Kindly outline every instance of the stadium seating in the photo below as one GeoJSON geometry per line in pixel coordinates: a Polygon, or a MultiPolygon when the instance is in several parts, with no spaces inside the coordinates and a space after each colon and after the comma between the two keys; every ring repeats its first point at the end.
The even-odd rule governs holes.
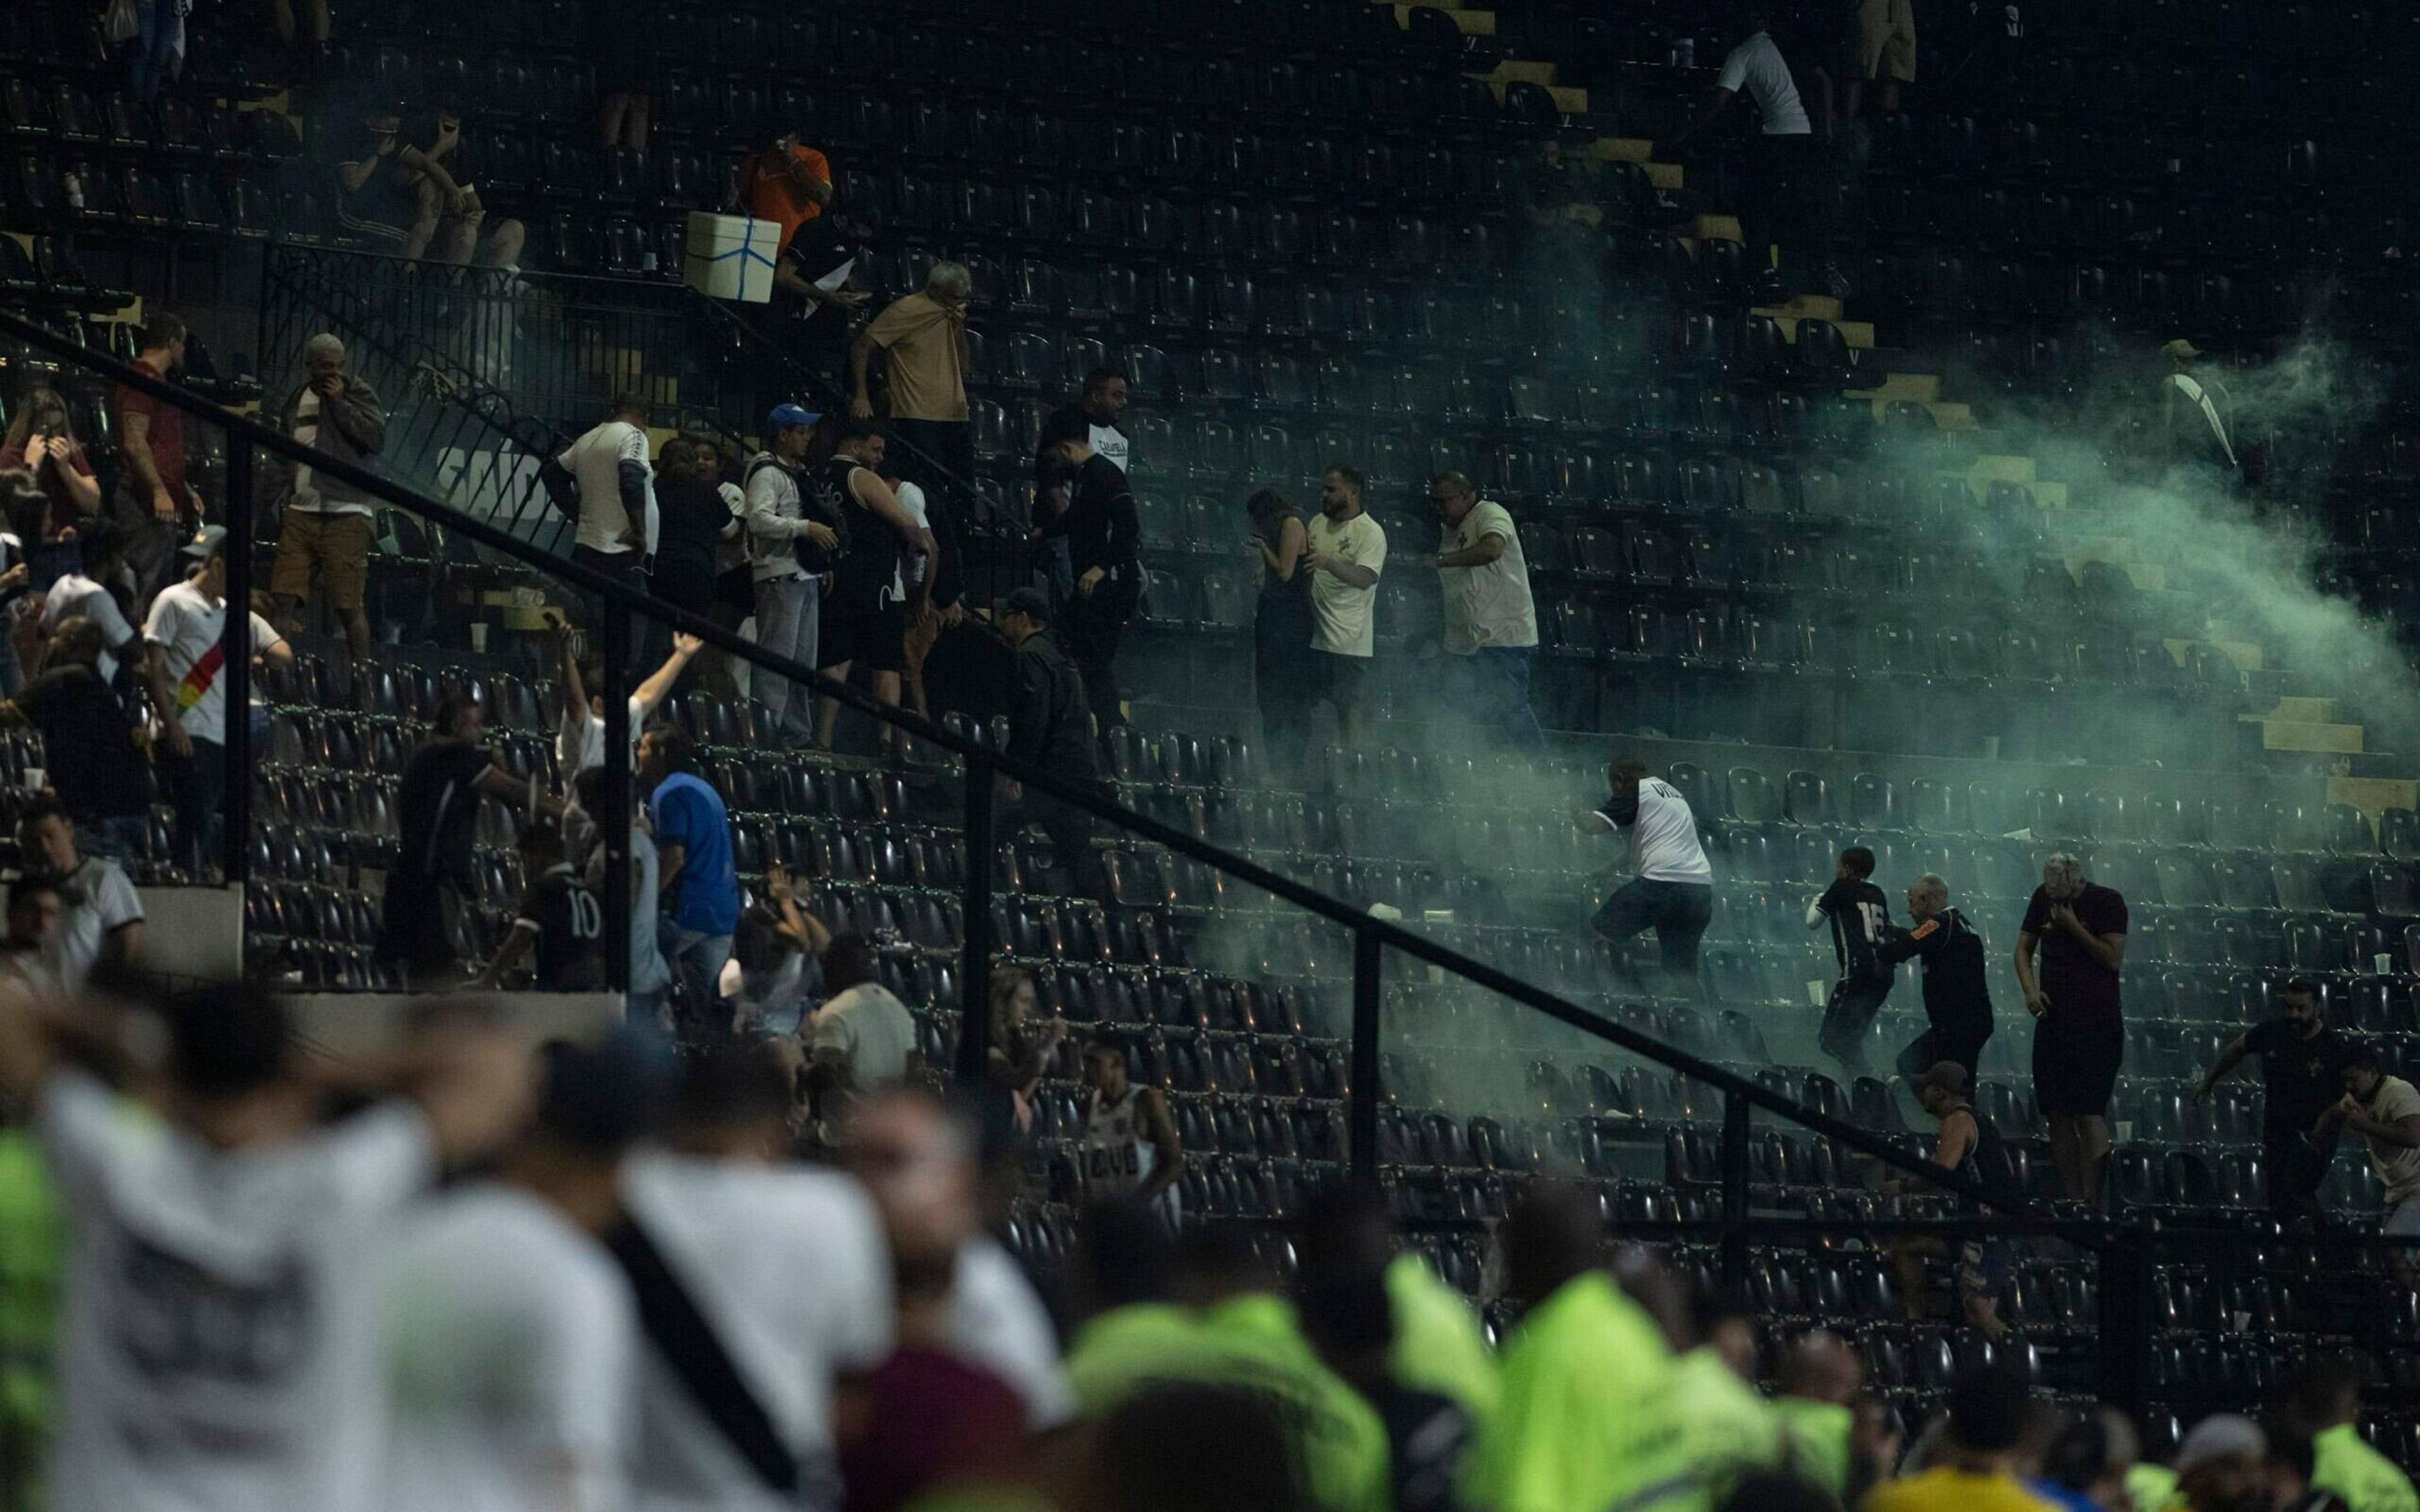
{"type": "MultiPolygon", "coordinates": [[[[2131,901],[2127,1052],[2108,1182],[2118,1213],[2248,1221],[2265,1204],[2257,1087],[2188,1100],[2199,1073],[2292,973],[2318,978],[2332,1018],[2410,1056],[2420,1027],[2420,815],[2392,757],[2346,760],[2314,730],[2409,737],[2407,715],[2319,698],[2326,671],[2211,632],[2217,586],[2165,579],[2156,542],[2107,544],[2108,470],[2002,448],[2002,421],[2076,394],[2112,355],[2177,333],[2246,358],[2270,351],[2320,303],[2366,361],[2401,353],[2414,307],[2385,250],[2406,242],[2393,159],[2364,143],[2370,76],[2337,94],[2304,70],[2413,51],[2409,23],[2362,9],[2309,30],[2232,6],[2150,13],[2195,32],[2190,65],[2115,60],[2104,38],[2047,35],[1988,92],[1880,126],[1846,264],[1854,293],[1753,310],[1719,188],[1618,155],[1703,82],[1619,27],[1535,18],[1536,35],[1473,41],[1428,8],[1264,3],[1058,8],[968,0],[907,26],[870,8],[669,7],[683,47],[646,161],[587,151],[588,69],[534,6],[361,19],[336,67],[361,88],[473,100],[470,150],[534,240],[525,314],[568,294],[550,274],[669,275],[680,212],[714,199],[736,142],[770,118],[802,130],[887,227],[868,276],[892,294],[947,255],[976,271],[976,423],[986,497],[1016,500],[1039,414],[1094,364],[1128,375],[1150,594],[1128,660],[1141,727],[1112,741],[1113,776],[1132,807],[1359,905],[1388,904],[1473,954],[1902,1145],[1925,1148],[1891,1060],[1922,1026],[1910,980],[1873,1029],[1868,1076],[1816,1057],[1808,990],[1835,969],[1799,916],[1844,844],[1873,847],[1888,889],[1935,871],[1983,934],[2003,1000],[1978,1101],[2010,1141],[2009,1183],[2056,1197],[2005,957],[2045,854],[2071,850],[2131,901]],[[1605,951],[1577,929],[1604,866],[1563,818],[1601,791],[1601,749],[1561,748],[1523,794],[1431,752],[1413,717],[1433,609],[1398,572],[1379,608],[1390,685],[1381,749],[1329,752],[1307,788],[1273,779],[1239,679],[1254,590],[1234,564],[1242,497],[1263,486],[1303,499],[1331,458],[1360,464],[1401,558],[1434,541],[1418,499],[1429,472],[1465,467],[1520,520],[1540,606],[1542,711],[1558,730],[1623,733],[1692,801],[1719,884],[1702,996],[1651,989],[1644,950],[1605,951]],[[1606,139],[1608,224],[1575,280],[1538,276],[1547,246],[1521,214],[1528,156],[1573,124],[1606,139]],[[1561,87],[1480,78],[1529,46],[1622,104],[1575,113],[1561,87]]],[[[1278,1214],[1344,1159],[1346,942],[1197,864],[1111,837],[1109,904],[1068,895],[1066,858],[1023,836],[1002,843],[991,937],[1036,977],[1045,1009],[1126,1043],[1176,1106],[1192,1214],[1278,1214]]],[[[1391,963],[1379,1150],[1388,1188],[1456,1281],[1477,1289],[1482,1224],[1538,1169],[1585,1172],[1619,1221],[1713,1216],[1722,1108],[1702,1088],[1391,963]]],[[[77,258],[103,249],[114,277],[163,240],[318,236],[293,132],[196,85],[146,116],[39,26],[0,40],[0,298],[60,316],[115,308],[77,258]]],[[[318,650],[270,686],[274,736],[256,773],[252,946],[314,989],[380,987],[360,881],[393,855],[395,777],[440,686],[475,685],[508,766],[552,781],[551,688],[524,657],[412,643],[358,675],[318,650]]],[[[764,749],[744,709],[692,696],[675,704],[729,803],[744,879],[776,857],[812,873],[814,910],[867,932],[937,1058],[955,1044],[966,856],[948,782],[764,749]]],[[[2166,1267],[2154,1279],[2153,1425],[2254,1399],[2296,1359],[2379,1319],[2390,1293],[2375,1257],[2330,1257],[2344,1284],[2315,1287],[2310,1248],[2282,1244],[2166,1267]]],[[[2371,425],[2259,439],[2272,470],[2336,532],[2321,580],[2410,633],[2420,625],[2407,503],[2420,468],[2399,393],[2371,425]]],[[[1772,1319],[1850,1326],[1873,1374],[1904,1405],[1932,1400],[1978,1343],[1903,1309],[1890,1265],[1862,1248],[1759,1243],[1748,1285],[1772,1319]]],[[[1756,1211],[1850,1218],[1935,1210],[1830,1140],[1760,1122],[1750,1172],[1756,1211]]],[[[2006,1350],[2062,1387],[2090,1384],[2097,1280],[2072,1247],[2024,1241],[2006,1350]]],[[[1082,1116],[1071,1050],[1045,1082],[1015,1239],[1044,1270],[1064,1256],[1082,1116]]],[[[520,882],[501,808],[482,824],[482,950],[520,882]]],[[[584,424],[563,391],[486,378],[543,424],[584,424]]],[[[2330,1203],[2358,1214],[2381,1196],[2352,1150],[2333,1167],[2330,1203]]],[[[88,390],[77,424],[107,464],[107,433],[88,390]]],[[[1639,27],[1712,34],[1687,6],[1639,27]]],[[[719,423],[763,410],[732,378],[719,423]]],[[[2409,1396],[2379,1427],[2412,1437],[2409,1396]]],[[[697,359],[649,347],[651,373],[697,359]]]]}

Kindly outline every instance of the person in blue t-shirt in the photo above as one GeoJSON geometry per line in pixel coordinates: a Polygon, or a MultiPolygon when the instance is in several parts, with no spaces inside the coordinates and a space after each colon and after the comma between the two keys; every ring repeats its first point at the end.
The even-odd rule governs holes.
{"type": "Polygon", "coordinates": [[[729,957],[740,908],[727,814],[722,798],[695,770],[692,742],[670,726],[658,725],[643,733],[638,751],[640,783],[646,793],[659,860],[659,934],[662,955],[674,971],[690,1013],[703,1016],[716,999],[720,976],[729,957]]]}

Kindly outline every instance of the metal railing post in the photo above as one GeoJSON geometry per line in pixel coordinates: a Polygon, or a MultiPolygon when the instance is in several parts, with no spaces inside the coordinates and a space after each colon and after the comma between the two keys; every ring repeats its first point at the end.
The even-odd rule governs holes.
{"type": "Polygon", "coordinates": [[[602,597],[604,758],[603,803],[607,812],[601,816],[601,842],[605,848],[603,935],[607,986],[626,998],[630,986],[631,932],[633,921],[631,840],[635,805],[631,764],[631,736],[628,707],[631,618],[627,607],[609,594],[602,597]]]}
{"type": "Polygon", "coordinates": [[[1721,1273],[1725,1287],[1736,1296],[1744,1290],[1747,1277],[1748,1240],[1745,1225],[1748,1210],[1749,1143],[1751,1135],[1750,1106],[1745,1098],[1734,1091],[1726,1093],[1720,1160],[1722,1213],[1724,1226],[1720,1248],[1721,1273]]]}
{"type": "Polygon", "coordinates": [[[1354,930],[1353,1011],[1348,1098],[1348,1125],[1352,1178],[1357,1184],[1375,1185],[1378,1171],[1379,1045],[1382,986],[1380,979],[1384,944],[1373,930],[1359,926],[1354,930]]]}
{"type": "Polygon", "coordinates": [[[253,447],[249,440],[230,435],[226,461],[223,507],[227,527],[225,547],[226,604],[223,631],[224,724],[223,868],[226,884],[240,887],[247,882],[253,749],[251,708],[253,638],[251,631],[254,468],[253,447]]]}
{"type": "Polygon", "coordinates": [[[990,760],[971,753],[965,759],[963,933],[960,975],[960,1033],[954,1070],[959,1086],[971,1094],[980,1088],[986,1074],[989,1045],[988,982],[991,966],[990,918],[994,862],[995,774],[990,760]]]}
{"type": "Polygon", "coordinates": [[[2149,1324],[2151,1287],[2150,1246],[2145,1235],[2124,1230],[2114,1232],[2098,1254],[2099,1326],[2096,1391],[2099,1400],[2138,1416],[2143,1404],[2148,1369],[2149,1324]]]}

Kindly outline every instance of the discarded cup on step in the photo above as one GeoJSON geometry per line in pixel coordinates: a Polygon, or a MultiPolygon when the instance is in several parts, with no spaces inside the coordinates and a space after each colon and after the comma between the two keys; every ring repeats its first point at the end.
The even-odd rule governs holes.
{"type": "Polygon", "coordinates": [[[1819,1009],[1826,1006],[1829,998],[1829,985],[1820,980],[1810,980],[1806,985],[1810,1005],[1819,1009]]]}
{"type": "Polygon", "coordinates": [[[484,622],[474,622],[469,626],[472,649],[476,654],[485,654],[487,647],[489,625],[484,622]]]}
{"type": "Polygon", "coordinates": [[[2374,973],[2381,977],[2394,975],[2394,956],[2389,953],[2378,953],[2373,957],[2374,973]]]}

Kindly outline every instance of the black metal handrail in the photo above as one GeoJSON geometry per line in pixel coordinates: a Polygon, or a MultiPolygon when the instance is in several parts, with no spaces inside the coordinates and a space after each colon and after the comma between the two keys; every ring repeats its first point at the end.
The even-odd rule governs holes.
{"type": "MultiPolygon", "coordinates": [[[[1719,1241],[1727,1277],[1745,1280],[1750,1231],[1811,1234],[1857,1231],[2048,1234],[2099,1252],[2102,1298],[2101,1387],[2106,1400],[2138,1403],[2147,1351],[2146,1316],[2154,1253],[2174,1242],[2239,1248],[2303,1241],[2197,1225],[2172,1235],[2160,1224],[2062,1216],[1909,1153],[1882,1135],[1826,1115],[1721,1067],[1073,783],[907,710],[893,707],[605,575],[547,553],[504,529],[295,441],[282,433],[10,313],[0,312],[0,332],[222,428],[229,438],[227,486],[247,495],[256,447],[310,466],[466,539],[558,578],[604,603],[607,806],[608,968],[615,987],[627,985],[631,799],[628,711],[633,615],[688,633],[769,675],[787,678],[959,757],[965,767],[967,872],[957,1075],[970,1087],[984,1078],[987,1047],[994,783],[1010,779],[1266,892],[1352,933],[1355,947],[1348,1155],[1357,1177],[1373,1179],[1376,1172],[1383,952],[1393,949],[1621,1049],[1709,1085],[1724,1093],[1720,1218],[1638,1227],[1641,1232],[1703,1233],[1719,1241]],[[1938,1220],[1755,1217],[1749,1211],[1750,1113],[1757,1108],[2004,1216],[1938,1220]]],[[[227,856],[228,879],[243,881],[250,788],[249,721],[228,719],[227,856]]],[[[227,615],[225,648],[230,706],[243,707],[249,680],[249,616],[227,615]]],[[[230,599],[245,602],[250,552],[230,555],[230,599]]],[[[2355,1240],[2365,1247],[2399,1247],[2414,1242],[2376,1236],[2355,1240]]]]}
{"type": "MultiPolygon", "coordinates": [[[[697,638],[772,675],[785,677],[958,756],[974,776],[1011,779],[1283,899],[1355,933],[1357,948],[1356,1017],[1376,1017],[1380,984],[1374,955],[1394,949],[1612,1044],[1715,1087],[1745,1110],[1759,1107],[1952,1193],[2006,1211],[2031,1214],[2033,1205],[1904,1153],[1884,1137],[1818,1111],[1720,1067],[1337,899],[906,710],[886,703],[578,563],[549,557],[505,531],[338,458],[318,452],[251,418],[221,409],[204,397],[77,345],[14,314],[0,312],[1,332],[222,427],[240,447],[257,447],[302,463],[499,552],[528,562],[613,606],[697,638]]],[[[1375,1032],[1363,1037],[1357,1024],[1357,1062],[1365,1042],[1373,1074],[1356,1077],[1356,1105],[1366,1102],[1374,1144],[1375,1032]]],[[[969,908],[970,939],[987,930],[987,911],[969,908]]],[[[241,615],[230,615],[230,640],[244,631],[241,615]]],[[[977,1012],[968,1016],[970,1030],[984,1022],[977,1012]]],[[[623,748],[608,741],[608,758],[623,748]]],[[[987,843],[970,861],[989,855],[987,843]]]]}

